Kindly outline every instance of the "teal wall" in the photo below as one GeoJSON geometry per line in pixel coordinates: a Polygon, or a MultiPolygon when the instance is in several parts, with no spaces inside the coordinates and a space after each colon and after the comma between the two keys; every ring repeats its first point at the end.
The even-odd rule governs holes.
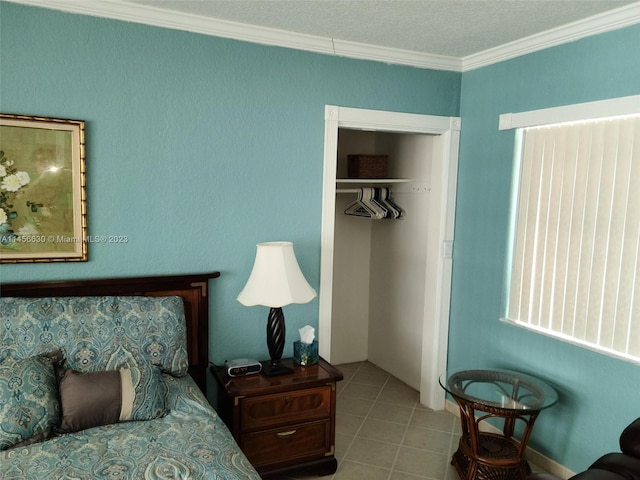
{"type": "MultiPolygon", "coordinates": [[[[499,322],[509,196],[513,132],[498,132],[498,114],[640,93],[639,27],[632,27],[469,72],[459,74],[326,56],[0,2],[0,112],[83,119],[87,122],[87,180],[89,233],[93,235],[127,234],[129,242],[123,245],[91,244],[88,263],[1,265],[2,282],[222,271],[211,288],[211,361],[240,356],[267,357],[264,330],[267,308],[242,306],[234,300],[249,275],[257,242],[291,239],[305,275],[317,290],[319,283],[324,104],[463,117],[459,175],[449,365],[482,365],[515,368],[540,375],[556,385],[561,395],[561,403],[540,415],[532,443],[539,450],[572,469],[583,469],[597,456],[616,447],[619,430],[637,415],[639,367],[552,340],[499,322]]],[[[307,323],[317,327],[317,299],[307,305],[286,307],[289,350],[298,328],[307,323]]]]}
{"type": "Polygon", "coordinates": [[[640,94],[640,25],[625,29],[585,39],[472,71],[463,73],[461,111],[462,125],[455,240],[449,359],[450,367],[477,364],[521,370],[540,376],[556,386],[560,394],[560,403],[539,415],[531,443],[536,449],[575,471],[586,469],[600,454],[618,449],[618,436],[624,426],[639,416],[638,401],[640,397],[640,367],[499,322],[511,181],[514,131],[498,131],[499,114],[640,94]]]}
{"type": "MultiPolygon", "coordinates": [[[[127,235],[128,244],[90,244],[88,263],[1,265],[2,282],[203,272],[217,270],[223,274],[211,284],[211,361],[245,356],[268,358],[265,337],[267,307],[244,307],[235,300],[250,274],[258,241],[291,240],[303,272],[316,291],[319,286],[322,185],[325,104],[451,116],[459,114],[460,74],[346,59],[92,17],[76,15],[2,2],[0,6],[0,112],[86,120],[88,220],[89,235],[127,235]]],[[[308,304],[285,307],[288,331],[286,355],[290,356],[297,329],[307,324],[317,327],[318,298],[308,304]]]]}

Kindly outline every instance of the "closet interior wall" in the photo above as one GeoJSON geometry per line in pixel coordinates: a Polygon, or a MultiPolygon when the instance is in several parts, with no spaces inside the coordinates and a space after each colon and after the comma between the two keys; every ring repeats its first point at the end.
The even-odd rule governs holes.
{"type": "Polygon", "coordinates": [[[414,388],[420,389],[427,264],[427,245],[429,238],[430,185],[435,136],[420,134],[408,134],[338,129],[337,189],[353,189],[363,186],[391,186],[393,199],[405,212],[405,218],[375,220],[345,215],[344,211],[357,199],[355,193],[336,193],[335,214],[331,351],[331,360],[337,364],[368,360],[392,374],[414,388]],[[388,183],[341,183],[339,179],[347,179],[347,154],[388,154],[388,183]]]}

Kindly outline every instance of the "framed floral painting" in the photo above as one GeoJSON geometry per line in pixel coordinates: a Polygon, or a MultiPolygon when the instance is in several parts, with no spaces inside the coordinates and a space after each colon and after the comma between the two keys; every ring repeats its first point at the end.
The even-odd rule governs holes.
{"type": "Polygon", "coordinates": [[[85,121],[48,118],[0,113],[0,263],[75,261],[87,261],[87,240],[85,169],[85,121]]]}

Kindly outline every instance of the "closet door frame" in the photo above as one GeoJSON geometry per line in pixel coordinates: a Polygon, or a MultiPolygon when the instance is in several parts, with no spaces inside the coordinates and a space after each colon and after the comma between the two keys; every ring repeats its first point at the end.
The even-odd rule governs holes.
{"type": "Polygon", "coordinates": [[[344,128],[397,133],[414,133],[436,135],[440,136],[440,212],[436,223],[438,227],[437,238],[441,249],[435,265],[429,265],[436,276],[435,302],[425,300],[425,312],[430,311],[430,316],[426,315],[423,327],[420,402],[427,407],[437,410],[445,408],[445,393],[438,383],[438,378],[446,372],[451,285],[452,259],[459,145],[461,122],[460,117],[447,117],[362,109],[325,105],[325,129],[322,214],[320,290],[319,299],[319,325],[318,330],[320,355],[331,362],[331,330],[335,213],[338,136],[338,128],[344,128]],[[429,316],[435,319],[435,324],[425,321],[429,316]]]}

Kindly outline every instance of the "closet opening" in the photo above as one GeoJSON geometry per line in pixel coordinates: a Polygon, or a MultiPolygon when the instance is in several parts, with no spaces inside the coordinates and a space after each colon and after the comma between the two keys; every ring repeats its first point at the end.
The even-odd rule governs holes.
{"type": "Polygon", "coordinates": [[[336,364],[368,360],[421,392],[421,403],[431,408],[444,408],[444,392],[438,387],[438,376],[445,371],[448,324],[453,220],[459,119],[408,114],[327,107],[325,119],[325,165],[319,335],[321,355],[336,364]],[[388,156],[384,178],[356,178],[348,172],[348,157],[355,154],[388,156]],[[384,207],[384,194],[403,214],[391,215],[384,207]],[[380,206],[386,215],[366,215],[377,210],[375,198],[381,199],[380,206]],[[363,194],[374,205],[356,205],[363,194]]]}

